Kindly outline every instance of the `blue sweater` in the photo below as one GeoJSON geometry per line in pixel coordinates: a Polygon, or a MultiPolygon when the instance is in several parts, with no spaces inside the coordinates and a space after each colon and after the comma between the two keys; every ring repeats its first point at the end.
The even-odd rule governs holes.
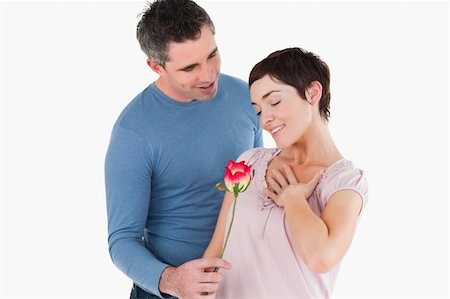
{"type": "Polygon", "coordinates": [[[116,266],[147,292],[161,296],[158,286],[162,271],[169,265],[177,266],[187,261],[201,257],[212,236],[224,193],[215,189],[215,184],[223,179],[224,169],[228,159],[234,160],[243,152],[250,148],[262,146],[262,136],[255,111],[251,106],[247,85],[241,80],[222,74],[219,79],[217,96],[208,101],[178,102],[166,96],[153,83],[128,104],[117,120],[113,130],[105,162],[105,177],[108,219],[108,239],[110,255],[116,266]]]}

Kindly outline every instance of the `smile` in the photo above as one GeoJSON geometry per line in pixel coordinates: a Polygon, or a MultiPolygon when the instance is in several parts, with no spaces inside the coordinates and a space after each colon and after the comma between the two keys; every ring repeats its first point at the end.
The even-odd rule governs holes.
{"type": "Polygon", "coordinates": [[[278,126],[271,130],[271,133],[272,135],[278,132],[283,129],[286,125],[283,124],[283,125],[278,126]]]}
{"type": "Polygon", "coordinates": [[[208,89],[214,87],[214,82],[211,83],[211,84],[204,86],[198,86],[198,88],[204,89],[208,89]]]}

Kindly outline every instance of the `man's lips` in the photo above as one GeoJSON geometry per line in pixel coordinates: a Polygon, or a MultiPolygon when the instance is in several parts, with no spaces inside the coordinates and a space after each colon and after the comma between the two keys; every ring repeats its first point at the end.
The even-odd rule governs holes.
{"type": "Polygon", "coordinates": [[[214,86],[214,82],[211,83],[207,85],[197,86],[197,88],[204,89],[209,89],[213,87],[214,86]]]}

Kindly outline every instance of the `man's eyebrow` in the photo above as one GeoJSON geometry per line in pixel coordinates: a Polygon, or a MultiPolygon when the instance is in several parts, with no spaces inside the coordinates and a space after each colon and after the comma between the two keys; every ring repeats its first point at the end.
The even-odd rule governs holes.
{"type": "MultiPolygon", "coordinates": [[[[176,71],[185,71],[191,68],[197,67],[198,63],[193,63],[195,64],[191,64],[181,68],[176,71]]],[[[214,56],[218,51],[218,47],[215,48],[215,49],[211,51],[211,52],[208,56],[208,58],[210,58],[214,56]]]]}
{"type": "Polygon", "coordinates": [[[217,53],[218,49],[218,47],[217,47],[212,51],[211,52],[208,57],[210,58],[217,53]]]}
{"type": "Polygon", "coordinates": [[[199,63],[193,63],[195,64],[191,64],[181,68],[176,71],[185,71],[192,68],[196,67],[198,64],[199,63]]]}

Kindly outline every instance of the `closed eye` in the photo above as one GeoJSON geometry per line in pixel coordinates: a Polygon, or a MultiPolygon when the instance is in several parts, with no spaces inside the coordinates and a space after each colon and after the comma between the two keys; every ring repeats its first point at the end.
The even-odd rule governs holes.
{"type": "Polygon", "coordinates": [[[261,111],[258,105],[257,104],[252,102],[253,103],[251,103],[255,110],[257,116],[260,116],[261,115],[261,111]]]}
{"type": "Polygon", "coordinates": [[[276,101],[276,102],[271,104],[271,106],[275,106],[279,104],[281,101],[282,100],[280,100],[276,101]]]}

